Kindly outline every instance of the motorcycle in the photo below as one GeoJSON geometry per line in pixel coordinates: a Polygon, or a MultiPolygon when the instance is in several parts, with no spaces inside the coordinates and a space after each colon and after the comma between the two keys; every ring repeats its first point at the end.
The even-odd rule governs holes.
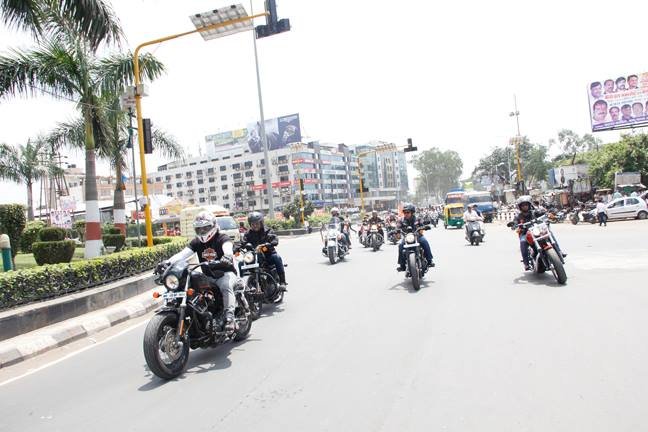
{"type": "Polygon", "coordinates": [[[390,222],[387,228],[387,235],[388,239],[391,243],[395,245],[396,244],[401,240],[401,234],[400,230],[398,230],[396,222],[390,222]]]}
{"type": "Polygon", "coordinates": [[[143,342],[144,357],[149,368],[156,376],[168,380],[179,376],[184,370],[188,361],[190,349],[213,347],[231,341],[242,341],[248,337],[252,326],[249,306],[244,294],[244,285],[237,284],[234,290],[236,302],[234,314],[236,323],[236,330],[225,330],[225,312],[221,293],[212,278],[197,270],[199,267],[216,279],[221,278],[230,267],[229,264],[216,261],[210,261],[197,264],[190,264],[182,260],[172,265],[159,264],[155,272],[155,283],[164,286],[166,290],[162,295],[158,291],[153,294],[154,298],[162,297],[165,305],[156,311],[146,327],[143,342]]]}
{"type": "Polygon", "coordinates": [[[417,291],[420,289],[421,281],[428,269],[424,255],[423,250],[418,241],[418,238],[423,235],[422,231],[431,229],[428,225],[420,227],[415,233],[409,225],[407,229],[401,232],[404,237],[403,252],[406,265],[406,277],[411,277],[414,289],[417,291]]]}
{"type": "Polygon", "coordinates": [[[438,223],[439,217],[438,212],[437,214],[436,212],[432,214],[430,218],[431,222],[432,225],[436,228],[438,223]]]}
{"type": "Polygon", "coordinates": [[[359,243],[363,245],[365,248],[369,247],[368,237],[369,235],[369,228],[367,223],[363,222],[360,227],[359,231],[358,232],[359,243]]]}
{"type": "Polygon", "coordinates": [[[553,246],[556,243],[555,238],[550,228],[550,223],[546,215],[544,215],[525,223],[516,225],[513,221],[506,224],[513,229],[518,228],[527,229],[526,236],[526,240],[529,246],[530,262],[533,272],[540,274],[550,270],[559,284],[565,284],[567,280],[567,275],[564,266],[564,259],[553,246]]]}
{"type": "Polygon", "coordinates": [[[484,234],[479,221],[470,221],[466,223],[466,238],[470,243],[472,245],[478,246],[483,240],[484,234]]]}
{"type": "Polygon", "coordinates": [[[342,233],[339,221],[332,221],[327,225],[326,238],[322,235],[325,246],[322,251],[324,255],[328,257],[330,262],[332,265],[345,258],[349,251],[345,235],[342,233]]]}
{"type": "MultiPolygon", "coordinates": [[[[285,290],[279,287],[279,279],[276,267],[265,259],[265,252],[267,252],[267,246],[259,246],[256,248],[249,243],[239,248],[238,252],[242,262],[240,267],[241,275],[245,282],[245,295],[249,305],[252,319],[255,320],[259,318],[264,303],[268,304],[279,303],[283,301],[285,290]]],[[[285,263],[283,267],[288,267],[285,263]]]]}
{"type": "Polygon", "coordinates": [[[383,235],[380,232],[380,228],[378,224],[372,224],[369,230],[369,234],[367,238],[367,242],[374,252],[379,250],[384,241],[383,235]]]}

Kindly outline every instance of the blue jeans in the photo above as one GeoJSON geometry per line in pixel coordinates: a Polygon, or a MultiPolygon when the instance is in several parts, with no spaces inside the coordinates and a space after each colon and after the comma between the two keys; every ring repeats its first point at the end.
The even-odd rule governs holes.
{"type": "Polygon", "coordinates": [[[269,263],[273,264],[276,268],[277,273],[280,278],[280,280],[283,280],[285,276],[285,272],[283,262],[281,257],[275,252],[276,253],[266,254],[265,253],[264,257],[269,263]]]}
{"type": "Polygon", "coordinates": [[[526,232],[525,234],[521,234],[519,237],[520,245],[520,249],[524,264],[527,265],[530,263],[530,256],[528,247],[529,245],[526,239],[526,232]]]}
{"type": "Polygon", "coordinates": [[[598,213],[599,226],[604,225],[606,225],[607,221],[607,215],[605,212],[602,212],[598,213]]]}
{"type": "MultiPolygon", "coordinates": [[[[433,258],[430,246],[428,240],[424,236],[420,236],[418,241],[424,251],[424,255],[429,264],[432,262],[433,258]]],[[[399,243],[398,256],[398,263],[401,267],[405,267],[406,263],[405,262],[405,256],[403,252],[404,248],[404,239],[399,243]]]]}

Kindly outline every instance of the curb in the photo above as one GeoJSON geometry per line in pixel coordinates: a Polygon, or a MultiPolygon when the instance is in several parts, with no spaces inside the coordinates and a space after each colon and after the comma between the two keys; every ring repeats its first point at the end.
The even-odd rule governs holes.
{"type": "Polygon", "coordinates": [[[129,320],[143,315],[157,308],[162,301],[151,298],[151,291],[141,295],[137,298],[129,300],[106,309],[75,318],[0,342],[0,369],[16,364],[51,350],[68,344],[106,329],[129,320]]]}

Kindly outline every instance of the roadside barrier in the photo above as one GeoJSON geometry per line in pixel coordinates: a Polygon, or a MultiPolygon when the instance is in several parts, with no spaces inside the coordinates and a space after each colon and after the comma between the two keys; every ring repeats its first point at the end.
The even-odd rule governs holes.
{"type": "Polygon", "coordinates": [[[514,220],[516,214],[516,210],[506,210],[502,211],[499,211],[497,214],[496,219],[500,221],[506,221],[506,222],[514,220]]]}

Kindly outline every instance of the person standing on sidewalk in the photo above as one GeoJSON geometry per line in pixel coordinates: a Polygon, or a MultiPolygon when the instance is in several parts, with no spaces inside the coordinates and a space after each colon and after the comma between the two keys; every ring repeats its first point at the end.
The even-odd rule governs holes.
{"type": "Polygon", "coordinates": [[[603,202],[602,198],[599,198],[596,207],[596,212],[598,217],[599,225],[600,226],[605,225],[603,226],[607,226],[607,207],[603,202]]]}

